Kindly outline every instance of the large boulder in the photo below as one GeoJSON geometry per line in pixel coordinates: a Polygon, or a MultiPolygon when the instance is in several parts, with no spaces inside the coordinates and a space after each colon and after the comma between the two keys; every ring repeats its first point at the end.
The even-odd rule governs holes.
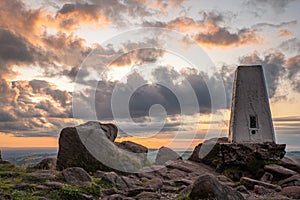
{"type": "Polygon", "coordinates": [[[171,149],[167,147],[161,147],[158,151],[157,156],[156,154],[155,164],[159,165],[163,165],[168,163],[168,161],[182,160],[180,159],[182,159],[176,152],[171,149]]]}
{"type": "Polygon", "coordinates": [[[144,160],[133,153],[119,148],[113,142],[117,135],[117,128],[111,124],[106,125],[98,122],[87,122],[87,123],[74,127],[70,127],[64,128],[61,132],[59,140],[59,148],[57,160],[57,169],[60,170],[71,167],[81,167],[87,171],[92,172],[99,170],[106,171],[117,170],[115,171],[135,172],[144,166],[144,160]]]}
{"type": "Polygon", "coordinates": [[[213,175],[209,174],[205,174],[205,175],[199,177],[194,183],[191,191],[189,196],[191,200],[198,199],[207,199],[226,200],[241,200],[245,198],[238,192],[232,189],[231,187],[221,184],[213,175]]]}
{"type": "Polygon", "coordinates": [[[219,172],[221,172],[232,179],[237,181],[243,176],[248,176],[254,178],[260,178],[264,173],[264,164],[272,162],[280,162],[280,158],[281,160],[285,154],[285,144],[263,143],[262,144],[256,143],[228,143],[228,139],[225,137],[223,138],[215,138],[208,140],[204,141],[203,143],[196,146],[192,154],[188,159],[195,162],[201,162],[211,166],[215,168],[219,172]]]}

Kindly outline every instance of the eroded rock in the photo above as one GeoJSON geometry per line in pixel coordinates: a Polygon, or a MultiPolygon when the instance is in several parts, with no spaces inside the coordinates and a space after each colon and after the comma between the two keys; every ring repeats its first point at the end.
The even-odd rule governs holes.
{"type": "Polygon", "coordinates": [[[192,199],[206,199],[210,198],[220,200],[241,200],[245,198],[238,192],[234,190],[228,186],[221,184],[214,176],[210,174],[206,174],[206,175],[201,176],[197,179],[193,185],[193,187],[189,196],[192,199]]]}
{"type": "Polygon", "coordinates": [[[57,161],[57,169],[62,170],[69,167],[80,167],[89,172],[94,172],[98,170],[106,171],[117,170],[115,171],[135,172],[144,166],[145,160],[137,155],[133,152],[130,152],[117,147],[113,142],[117,134],[117,130],[115,126],[111,124],[102,124],[98,122],[87,122],[87,123],[74,127],[64,128],[61,132],[59,140],[59,149],[57,161]]]}
{"type": "Polygon", "coordinates": [[[68,168],[62,171],[62,173],[66,181],[70,183],[80,183],[78,184],[85,183],[90,183],[92,182],[92,178],[91,177],[84,169],[77,167],[71,167],[73,168],[68,168]]]}

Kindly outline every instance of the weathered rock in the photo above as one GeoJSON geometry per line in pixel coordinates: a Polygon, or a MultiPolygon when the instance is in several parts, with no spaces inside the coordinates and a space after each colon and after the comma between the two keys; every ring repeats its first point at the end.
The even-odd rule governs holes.
{"type": "Polygon", "coordinates": [[[214,167],[218,167],[219,163],[220,165],[222,161],[221,146],[220,144],[224,143],[228,143],[228,139],[227,137],[223,137],[221,138],[214,138],[204,141],[204,142],[197,145],[194,150],[190,157],[189,156],[188,160],[196,162],[202,162],[206,164],[214,167]]]}
{"type": "Polygon", "coordinates": [[[247,194],[251,194],[250,193],[244,185],[240,185],[236,187],[235,190],[241,193],[247,194]]]}
{"type": "Polygon", "coordinates": [[[218,181],[222,182],[221,183],[231,187],[235,187],[236,185],[231,179],[223,175],[220,175],[216,177],[218,181]]]}
{"type": "Polygon", "coordinates": [[[57,159],[55,158],[46,158],[44,159],[39,163],[35,166],[34,167],[35,169],[50,170],[54,170],[56,169],[56,165],[57,159]]]}
{"type": "Polygon", "coordinates": [[[263,143],[264,144],[258,143],[246,143],[242,144],[234,143],[230,143],[226,144],[222,144],[222,156],[225,164],[240,164],[247,165],[250,161],[259,160],[263,160],[265,161],[270,160],[274,161],[275,160],[280,160],[285,154],[285,144],[263,143]]]}
{"type": "Polygon", "coordinates": [[[171,149],[167,147],[161,147],[158,151],[157,156],[156,154],[155,164],[160,165],[168,164],[168,162],[177,160],[181,160],[182,159],[176,152],[171,149]]]}
{"type": "Polygon", "coordinates": [[[261,177],[260,181],[267,182],[267,183],[271,183],[273,179],[273,175],[271,173],[267,172],[266,171],[262,177],[261,177]]]}
{"type": "Polygon", "coordinates": [[[281,164],[279,164],[286,168],[294,171],[300,173],[300,163],[292,159],[284,157],[281,161],[281,164]]]}
{"type": "Polygon", "coordinates": [[[273,179],[277,180],[281,180],[292,176],[298,173],[296,173],[296,172],[283,167],[275,164],[270,164],[272,165],[265,165],[264,169],[266,169],[264,170],[271,173],[275,176],[274,177],[273,179]]]}
{"type": "Polygon", "coordinates": [[[71,167],[73,168],[68,168],[62,171],[62,173],[66,181],[72,183],[82,184],[86,183],[90,183],[92,182],[92,178],[91,177],[84,169],[77,167],[71,167]]]}
{"type": "Polygon", "coordinates": [[[172,169],[177,169],[181,171],[185,172],[189,175],[188,176],[192,177],[197,178],[197,176],[202,175],[206,173],[217,175],[217,174],[213,168],[202,163],[190,162],[192,161],[184,160],[177,160],[179,161],[175,161],[169,165],[167,165],[167,168],[172,169]],[[195,176],[196,174],[196,177],[195,176]]]}
{"type": "Polygon", "coordinates": [[[110,124],[109,125],[101,124],[98,122],[87,122],[87,123],[74,127],[64,128],[61,132],[59,140],[59,148],[57,164],[57,169],[62,170],[69,167],[81,167],[90,173],[98,170],[107,171],[115,170],[129,172],[135,172],[144,166],[144,160],[134,154],[119,148],[113,143],[113,141],[116,135],[116,127],[110,124]]]}
{"type": "Polygon", "coordinates": [[[255,185],[254,188],[254,192],[260,195],[263,195],[272,193],[276,192],[274,190],[263,187],[265,186],[255,185]]]}
{"type": "Polygon", "coordinates": [[[186,177],[187,175],[187,173],[177,169],[173,169],[167,172],[167,173],[162,176],[166,179],[172,180],[186,177]]]}
{"type": "Polygon", "coordinates": [[[50,181],[48,181],[43,184],[53,189],[60,189],[64,187],[64,184],[60,182],[50,181]]]}
{"type": "Polygon", "coordinates": [[[267,161],[279,161],[284,156],[285,152],[285,145],[270,143],[228,143],[228,139],[226,138],[214,138],[205,141],[197,146],[190,157],[189,160],[196,162],[201,162],[211,166],[215,168],[219,172],[221,172],[235,181],[237,181],[243,176],[259,179],[264,173],[263,167],[267,161]]]}
{"type": "Polygon", "coordinates": [[[151,192],[143,192],[139,194],[135,197],[137,200],[147,200],[160,199],[160,197],[157,193],[151,192]]]}
{"type": "Polygon", "coordinates": [[[300,186],[291,186],[283,188],[283,190],[281,192],[282,195],[289,197],[293,199],[300,199],[300,186]]]}
{"type": "Polygon", "coordinates": [[[0,149],[0,162],[2,162],[2,154],[0,149]]]}
{"type": "Polygon", "coordinates": [[[259,185],[269,189],[275,189],[276,191],[280,191],[281,189],[281,187],[277,185],[263,182],[261,181],[255,180],[247,177],[243,177],[240,179],[240,183],[246,187],[246,188],[251,190],[252,188],[253,190],[255,185],[259,185]]]}
{"type": "Polygon", "coordinates": [[[130,181],[126,178],[125,177],[125,181],[122,176],[120,176],[114,172],[108,172],[106,173],[105,173],[103,177],[102,178],[102,179],[107,181],[118,188],[119,189],[126,189],[131,185],[126,185],[128,184],[126,183],[130,181]],[[127,182],[126,181],[127,179],[127,182]]]}
{"type": "Polygon", "coordinates": [[[297,175],[294,175],[286,179],[279,181],[278,184],[279,185],[282,187],[293,186],[300,186],[300,176],[299,174],[295,174],[297,175]]]}
{"type": "Polygon", "coordinates": [[[238,192],[234,190],[228,186],[221,184],[213,175],[207,174],[205,175],[201,176],[197,179],[193,185],[193,187],[189,196],[192,199],[204,199],[213,198],[219,200],[240,200],[245,198],[238,192]]]}
{"type": "Polygon", "coordinates": [[[145,186],[145,188],[150,190],[152,191],[156,191],[162,188],[163,184],[163,183],[162,179],[158,178],[154,178],[150,180],[145,184],[144,188],[145,186]]]}

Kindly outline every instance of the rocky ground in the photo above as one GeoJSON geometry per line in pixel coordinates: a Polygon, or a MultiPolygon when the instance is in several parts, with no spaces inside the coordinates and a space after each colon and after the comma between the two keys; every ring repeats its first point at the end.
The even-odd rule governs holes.
{"type": "MultiPolygon", "coordinates": [[[[95,158],[85,147],[80,139],[76,129],[70,128],[64,129],[60,137],[60,146],[58,158],[47,158],[34,167],[21,168],[0,159],[0,199],[64,199],[68,200],[77,199],[105,199],[109,200],[136,199],[150,200],[157,199],[175,199],[179,200],[196,199],[238,200],[245,199],[269,200],[300,199],[300,163],[284,157],[284,145],[268,144],[227,144],[227,138],[212,139],[198,145],[188,160],[183,160],[175,152],[163,146],[158,152],[154,164],[149,163],[146,158],[147,148],[131,142],[114,143],[117,132],[113,125],[105,125],[103,133],[100,131],[96,134],[102,134],[101,138],[109,151],[115,151],[118,155],[129,159],[116,159],[127,163],[116,169],[108,167],[95,158]],[[130,157],[133,153],[138,153],[137,157],[130,157]],[[127,172],[120,172],[120,169],[127,169],[127,172]],[[209,153],[202,154],[209,148],[209,153]]],[[[88,123],[84,130],[93,134],[95,129],[101,128],[102,124],[88,123]]]]}

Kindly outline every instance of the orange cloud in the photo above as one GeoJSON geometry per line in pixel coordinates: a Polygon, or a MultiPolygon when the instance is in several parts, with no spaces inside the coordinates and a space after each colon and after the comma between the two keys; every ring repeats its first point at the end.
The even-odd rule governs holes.
{"type": "Polygon", "coordinates": [[[280,37],[289,38],[289,37],[293,37],[295,35],[293,33],[288,30],[284,29],[278,31],[280,32],[278,33],[280,37]]]}

